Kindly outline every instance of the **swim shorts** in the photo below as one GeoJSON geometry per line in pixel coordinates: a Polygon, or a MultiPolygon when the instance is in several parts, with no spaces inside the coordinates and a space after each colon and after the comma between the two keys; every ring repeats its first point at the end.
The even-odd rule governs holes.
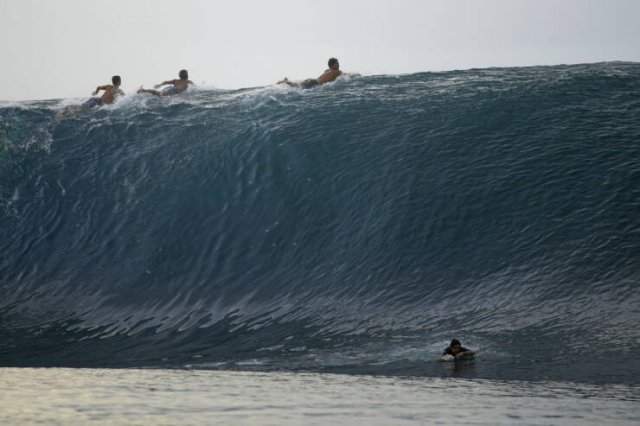
{"type": "Polygon", "coordinates": [[[175,95],[179,93],[180,93],[176,87],[175,86],[171,86],[162,90],[162,96],[168,96],[175,95]]]}
{"type": "Polygon", "coordinates": [[[91,108],[98,107],[103,105],[103,102],[101,98],[97,97],[95,97],[88,99],[84,104],[83,102],[82,107],[87,108],[91,108]]]}
{"type": "Polygon", "coordinates": [[[309,89],[317,86],[320,85],[319,81],[316,79],[307,79],[300,83],[300,87],[304,89],[309,89]]]}

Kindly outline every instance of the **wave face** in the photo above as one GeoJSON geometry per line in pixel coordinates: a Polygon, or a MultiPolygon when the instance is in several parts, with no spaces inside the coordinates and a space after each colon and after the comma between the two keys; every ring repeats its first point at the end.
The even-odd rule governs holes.
{"type": "Polygon", "coordinates": [[[457,373],[477,376],[622,381],[640,377],[640,291],[640,63],[606,63],[589,65],[477,70],[395,76],[353,77],[310,91],[270,87],[232,91],[199,90],[177,100],[132,96],[115,106],[60,116],[60,101],[0,105],[0,366],[142,366],[281,369],[394,374],[449,374],[444,366],[433,361],[452,336],[481,353],[470,369],[454,368],[457,373]]]}

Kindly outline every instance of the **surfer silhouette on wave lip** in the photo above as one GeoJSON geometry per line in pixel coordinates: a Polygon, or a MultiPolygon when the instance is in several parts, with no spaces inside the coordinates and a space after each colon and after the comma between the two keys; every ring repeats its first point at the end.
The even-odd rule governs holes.
{"type": "Polygon", "coordinates": [[[334,81],[343,74],[340,70],[339,60],[335,58],[330,58],[328,62],[328,69],[324,71],[322,75],[316,79],[308,79],[301,82],[292,82],[286,77],[282,80],[276,83],[279,84],[286,84],[290,86],[299,88],[308,89],[330,82],[334,81]]]}
{"type": "Polygon", "coordinates": [[[448,347],[444,351],[442,355],[441,360],[445,361],[448,360],[453,360],[472,359],[476,353],[462,346],[460,341],[457,339],[453,339],[448,347]]]}
{"type": "Polygon", "coordinates": [[[149,94],[157,96],[170,96],[179,94],[185,92],[189,87],[189,85],[195,85],[189,78],[187,70],[184,69],[179,71],[179,79],[168,80],[154,86],[157,89],[163,86],[170,86],[165,88],[161,91],[149,89],[145,89],[142,87],[136,92],[139,94],[149,94]]]}
{"type": "Polygon", "coordinates": [[[101,106],[113,104],[119,96],[125,96],[124,92],[120,88],[121,82],[121,78],[118,74],[111,77],[112,84],[109,84],[96,87],[92,97],[80,105],[70,105],[61,110],[56,113],[56,120],[60,120],[65,118],[74,116],[84,111],[88,111],[101,106]],[[104,91],[101,97],[96,96],[100,91],[104,91]]]}
{"type": "Polygon", "coordinates": [[[98,86],[95,90],[93,94],[95,96],[101,91],[105,91],[101,97],[93,97],[88,100],[82,104],[82,107],[87,108],[92,108],[98,106],[102,106],[108,104],[112,104],[116,100],[118,96],[124,95],[124,92],[120,89],[121,81],[121,76],[116,75],[112,77],[112,85],[108,85],[98,86]]]}

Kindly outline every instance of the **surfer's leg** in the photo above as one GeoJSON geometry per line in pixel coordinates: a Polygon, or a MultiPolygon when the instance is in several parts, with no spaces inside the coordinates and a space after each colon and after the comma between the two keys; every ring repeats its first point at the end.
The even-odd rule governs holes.
{"type": "Polygon", "coordinates": [[[291,87],[299,87],[299,84],[294,82],[292,82],[285,77],[284,79],[276,83],[279,84],[285,84],[291,87]]]}
{"type": "Polygon", "coordinates": [[[139,94],[150,94],[156,96],[162,96],[162,93],[156,90],[149,89],[145,89],[141,87],[137,92],[139,94]]]}
{"type": "Polygon", "coordinates": [[[84,103],[81,106],[84,108],[92,108],[103,105],[102,104],[102,102],[101,98],[94,97],[89,99],[84,103]]]}

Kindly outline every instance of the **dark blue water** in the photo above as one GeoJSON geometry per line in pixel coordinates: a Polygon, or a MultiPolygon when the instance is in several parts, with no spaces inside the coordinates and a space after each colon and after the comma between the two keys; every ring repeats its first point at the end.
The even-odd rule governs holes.
{"type": "Polygon", "coordinates": [[[171,100],[133,96],[112,107],[63,115],[58,101],[0,104],[0,366],[130,367],[137,366],[299,370],[402,375],[439,375],[536,380],[541,379],[638,383],[640,332],[640,63],[606,63],[589,65],[478,70],[398,76],[355,77],[313,90],[263,88],[232,91],[202,90],[171,100]],[[447,365],[434,361],[452,336],[480,352],[475,363],[447,365]]]}

